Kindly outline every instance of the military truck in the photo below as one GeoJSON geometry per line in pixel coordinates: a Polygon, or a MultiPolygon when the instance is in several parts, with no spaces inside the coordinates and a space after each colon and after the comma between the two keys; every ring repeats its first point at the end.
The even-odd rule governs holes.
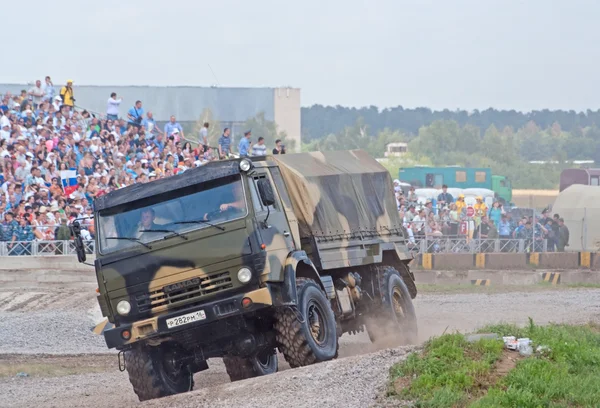
{"type": "MultiPolygon", "coordinates": [[[[128,371],[130,381],[140,401],[190,391],[193,387],[193,373],[208,369],[207,359],[222,357],[231,381],[277,372],[277,348],[293,368],[337,358],[340,335],[366,330],[372,341],[386,339],[413,342],[418,328],[412,301],[418,292],[408,267],[411,257],[405,246],[406,236],[397,211],[390,174],[364,151],[306,153],[216,161],[172,177],[126,187],[95,199],[97,299],[101,310],[111,325],[103,334],[108,347],[119,350],[119,367],[128,371]]],[[[77,224],[74,229],[79,261],[86,259],[77,224]]]]}

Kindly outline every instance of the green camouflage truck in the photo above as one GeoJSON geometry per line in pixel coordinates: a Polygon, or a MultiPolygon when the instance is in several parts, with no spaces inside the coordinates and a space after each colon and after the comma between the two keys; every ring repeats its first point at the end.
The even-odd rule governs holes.
{"type": "MultiPolygon", "coordinates": [[[[340,335],[366,330],[372,342],[390,338],[399,342],[414,342],[418,327],[412,302],[418,292],[408,267],[411,257],[405,246],[405,233],[397,210],[390,173],[364,151],[352,151],[307,153],[235,159],[213,162],[172,177],[119,189],[95,200],[97,300],[108,323],[102,333],[109,348],[119,349],[119,367],[126,371],[140,401],[190,391],[193,387],[193,373],[208,369],[207,359],[222,357],[231,381],[277,372],[277,349],[293,368],[337,358],[340,335]]],[[[86,259],[77,224],[73,227],[80,262],[86,259]]]]}

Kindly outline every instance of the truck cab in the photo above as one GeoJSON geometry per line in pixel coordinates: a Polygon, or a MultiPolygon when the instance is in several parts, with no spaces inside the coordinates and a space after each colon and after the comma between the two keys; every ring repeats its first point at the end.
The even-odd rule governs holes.
{"type": "MultiPolygon", "coordinates": [[[[208,368],[207,358],[222,357],[232,381],[276,372],[278,363],[276,349],[280,350],[290,365],[296,367],[336,358],[341,333],[361,331],[367,323],[366,316],[394,315],[396,331],[401,326],[417,330],[411,300],[416,294],[414,279],[407,266],[409,259],[401,250],[405,238],[400,231],[382,224],[380,234],[368,233],[346,235],[330,231],[327,241],[315,235],[314,224],[328,211],[313,208],[314,213],[308,215],[307,196],[324,193],[322,189],[300,191],[304,184],[293,181],[294,166],[272,158],[247,158],[214,162],[169,178],[123,188],[95,200],[96,251],[95,268],[98,284],[98,305],[111,326],[102,332],[108,347],[119,350],[120,366],[127,370],[135,392],[143,400],[189,391],[193,388],[193,374],[208,368]],[[402,323],[393,308],[403,311],[406,322],[402,323]],[[368,283],[373,290],[364,297],[361,292],[368,283]],[[395,292],[400,309],[392,304],[395,292]]],[[[79,260],[86,261],[80,236],[74,227],[79,260]]],[[[372,199],[374,205],[385,196],[381,195],[372,199]]],[[[356,212],[356,206],[342,211],[356,212]]],[[[391,200],[393,191],[388,173],[391,200]]]]}

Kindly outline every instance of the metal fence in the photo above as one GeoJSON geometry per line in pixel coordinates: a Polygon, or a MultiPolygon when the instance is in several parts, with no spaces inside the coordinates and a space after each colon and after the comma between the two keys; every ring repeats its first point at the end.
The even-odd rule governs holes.
{"type": "MultiPolygon", "coordinates": [[[[76,251],[74,241],[39,241],[34,241],[0,242],[0,256],[71,256],[76,255],[76,251]]],[[[95,253],[95,241],[83,241],[84,243],[86,253],[91,254],[95,253]]]]}
{"type": "Polygon", "coordinates": [[[422,253],[511,253],[548,252],[548,243],[546,239],[484,239],[470,238],[466,236],[424,236],[422,237],[415,237],[414,242],[409,246],[414,252],[422,253]]]}

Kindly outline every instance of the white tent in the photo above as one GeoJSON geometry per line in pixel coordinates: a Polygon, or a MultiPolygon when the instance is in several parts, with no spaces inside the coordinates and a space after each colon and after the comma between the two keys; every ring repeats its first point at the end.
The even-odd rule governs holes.
{"type": "Polygon", "coordinates": [[[565,250],[572,251],[600,251],[600,187],[596,186],[576,185],[572,185],[560,193],[556,199],[552,209],[552,214],[558,214],[565,221],[570,233],[569,245],[565,250]]]}
{"type": "Polygon", "coordinates": [[[494,199],[494,193],[492,190],[481,188],[468,188],[463,190],[463,194],[465,195],[465,202],[469,205],[474,205],[476,202],[476,197],[481,196],[485,204],[489,209],[493,205],[494,199]]]}

